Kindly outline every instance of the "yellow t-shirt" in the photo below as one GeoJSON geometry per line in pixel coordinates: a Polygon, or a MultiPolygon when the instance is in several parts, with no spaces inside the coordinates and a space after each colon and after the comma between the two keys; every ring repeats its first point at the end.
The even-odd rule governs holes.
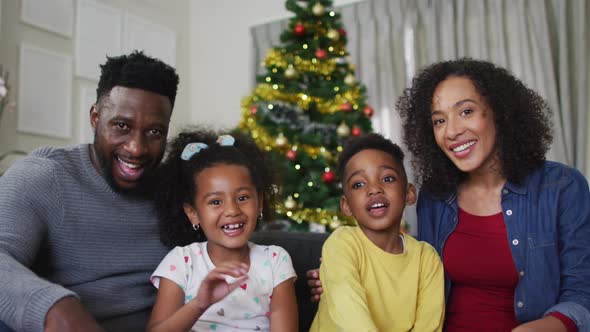
{"type": "Polygon", "coordinates": [[[310,331],[314,332],[345,331],[393,331],[397,332],[410,331],[426,332],[431,331],[442,331],[444,316],[444,277],[442,263],[435,249],[425,242],[419,241],[404,233],[404,252],[400,254],[391,254],[384,251],[367,238],[359,227],[343,226],[335,230],[325,243],[322,250],[323,260],[320,269],[320,277],[324,291],[321,297],[318,310],[310,331]]]}

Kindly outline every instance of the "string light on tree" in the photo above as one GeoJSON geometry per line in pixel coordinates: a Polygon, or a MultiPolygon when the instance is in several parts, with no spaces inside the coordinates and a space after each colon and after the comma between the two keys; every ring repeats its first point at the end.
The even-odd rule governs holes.
{"type": "Polygon", "coordinates": [[[258,107],[253,105],[253,106],[250,107],[250,114],[252,115],[256,115],[258,110],[258,107]]]}

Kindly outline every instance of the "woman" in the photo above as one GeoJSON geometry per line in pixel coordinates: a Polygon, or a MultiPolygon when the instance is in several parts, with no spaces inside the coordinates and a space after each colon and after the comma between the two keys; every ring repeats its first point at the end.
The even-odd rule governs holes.
{"type": "MultiPolygon", "coordinates": [[[[405,145],[413,155],[413,166],[421,189],[418,202],[418,238],[432,244],[443,259],[447,305],[445,331],[590,331],[590,195],[587,181],[576,169],[544,159],[552,139],[547,102],[504,69],[487,62],[468,59],[461,59],[434,64],[422,70],[402,96],[397,104],[403,123],[405,145]]],[[[308,273],[315,301],[322,291],[315,269],[308,273]]]]}
{"type": "Polygon", "coordinates": [[[404,141],[414,157],[413,164],[421,191],[418,204],[418,237],[433,245],[441,256],[445,267],[447,303],[446,331],[590,331],[590,196],[586,179],[576,170],[558,163],[545,161],[545,155],[552,140],[548,107],[545,101],[507,71],[490,63],[468,59],[435,63],[425,69],[412,81],[412,87],[406,90],[397,105],[403,122],[404,141]]]}

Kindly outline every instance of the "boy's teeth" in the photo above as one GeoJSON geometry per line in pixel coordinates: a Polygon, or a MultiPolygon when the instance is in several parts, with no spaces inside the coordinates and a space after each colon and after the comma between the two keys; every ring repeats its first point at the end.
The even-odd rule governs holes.
{"type": "Polygon", "coordinates": [[[475,144],[475,141],[471,141],[471,142],[466,143],[452,149],[453,152],[459,152],[463,151],[471,146],[475,144]]]}
{"type": "Polygon", "coordinates": [[[385,205],[382,203],[378,203],[374,204],[371,206],[373,208],[377,208],[382,207],[385,205]]]}

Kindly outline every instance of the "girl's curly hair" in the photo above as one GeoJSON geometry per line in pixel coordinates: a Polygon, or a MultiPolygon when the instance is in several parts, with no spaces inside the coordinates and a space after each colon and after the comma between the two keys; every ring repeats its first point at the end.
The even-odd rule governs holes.
{"type": "Polygon", "coordinates": [[[551,112],[546,101],[535,92],[527,87],[507,70],[485,61],[464,58],[456,60],[446,61],[433,64],[421,70],[413,80],[411,87],[405,90],[396,105],[401,117],[404,134],[404,142],[411,153],[416,180],[422,189],[438,196],[443,196],[456,191],[457,186],[466,178],[466,174],[459,170],[437,145],[434,136],[431,117],[433,94],[439,83],[452,76],[469,78],[473,83],[477,92],[484,98],[493,111],[496,130],[496,147],[502,162],[501,172],[510,182],[521,183],[526,175],[545,161],[545,155],[552,141],[552,125],[550,121],[551,112]]]}
{"type": "Polygon", "coordinates": [[[202,230],[195,231],[183,208],[184,203],[193,204],[196,193],[198,189],[194,180],[195,176],[205,169],[221,164],[243,166],[248,169],[252,180],[258,192],[263,198],[263,213],[266,219],[272,218],[276,192],[270,164],[263,153],[249,137],[235,131],[230,133],[235,139],[234,146],[221,146],[215,142],[221,133],[203,128],[194,128],[182,132],[168,144],[167,155],[158,172],[158,189],[155,194],[156,210],[159,219],[160,239],[166,246],[184,246],[195,242],[206,241],[205,235],[202,230]],[[188,161],[181,159],[181,155],[186,145],[194,142],[206,143],[209,147],[192,156],[188,161]]]}

